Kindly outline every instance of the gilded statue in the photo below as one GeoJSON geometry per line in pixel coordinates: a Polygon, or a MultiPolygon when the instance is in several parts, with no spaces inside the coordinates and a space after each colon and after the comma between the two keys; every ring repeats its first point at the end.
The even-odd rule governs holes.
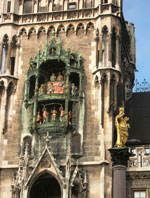
{"type": "Polygon", "coordinates": [[[125,147],[125,145],[128,139],[128,130],[130,127],[130,125],[126,122],[130,119],[128,117],[124,117],[125,113],[124,112],[124,108],[122,107],[120,108],[119,109],[119,113],[115,118],[115,124],[117,132],[117,140],[115,146],[116,147],[125,147]]]}

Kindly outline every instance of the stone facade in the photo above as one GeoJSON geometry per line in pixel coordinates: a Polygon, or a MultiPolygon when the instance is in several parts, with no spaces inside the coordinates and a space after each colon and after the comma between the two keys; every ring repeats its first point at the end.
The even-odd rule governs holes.
{"type": "MultiPolygon", "coordinates": [[[[0,40],[1,71],[0,78],[0,160],[1,173],[0,182],[0,197],[21,197],[27,198],[37,196],[38,188],[38,181],[51,182],[51,187],[59,190],[53,194],[49,193],[50,197],[79,197],[98,198],[111,197],[112,187],[112,169],[110,155],[108,149],[111,148],[114,142],[114,116],[117,112],[117,108],[123,104],[129,98],[133,86],[135,65],[135,48],[134,25],[125,23],[122,13],[122,0],[86,0],[56,1],[16,0],[12,1],[9,10],[9,1],[1,1],[0,6],[1,13],[0,40]],[[71,67],[71,58],[63,61],[63,57],[69,57],[73,54],[78,54],[77,59],[81,57],[82,61],[80,63],[83,68],[83,72],[78,71],[82,78],[79,87],[83,93],[76,98],[68,99],[81,104],[77,114],[81,118],[75,126],[76,130],[74,131],[57,135],[53,133],[49,132],[49,128],[44,129],[41,124],[42,135],[37,134],[37,128],[33,126],[35,120],[32,122],[32,110],[35,106],[37,96],[30,98],[26,107],[26,87],[28,91],[32,87],[32,83],[27,84],[27,74],[32,73],[30,60],[36,56],[34,63],[39,64],[38,57],[44,61],[44,55],[38,55],[38,53],[43,54],[53,40],[57,43],[54,47],[62,46],[59,59],[56,51],[58,65],[61,60],[66,66],[68,61],[68,67],[71,67]],[[77,147],[81,147],[74,157],[72,151],[73,147],[78,150],[77,147]],[[79,133],[79,139],[72,139],[79,133]]],[[[51,60],[46,57],[45,62],[51,60]]],[[[35,118],[36,113],[33,113],[33,118],[35,118]]],[[[54,54],[46,54],[50,57],[54,54]]],[[[78,70],[71,70],[75,72],[78,70]]]]}

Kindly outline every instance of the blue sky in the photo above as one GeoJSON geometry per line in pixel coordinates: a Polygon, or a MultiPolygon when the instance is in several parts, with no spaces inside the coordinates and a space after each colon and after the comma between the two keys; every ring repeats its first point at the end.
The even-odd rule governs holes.
{"type": "Polygon", "coordinates": [[[136,44],[136,67],[138,71],[137,73],[136,71],[136,80],[137,78],[139,82],[142,82],[145,77],[150,84],[150,0],[123,0],[123,4],[124,16],[127,21],[132,22],[133,22],[135,26],[136,44]]]}

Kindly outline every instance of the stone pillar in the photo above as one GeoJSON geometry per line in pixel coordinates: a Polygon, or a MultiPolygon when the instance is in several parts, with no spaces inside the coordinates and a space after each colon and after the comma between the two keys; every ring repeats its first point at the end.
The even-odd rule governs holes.
{"type": "Polygon", "coordinates": [[[102,49],[102,39],[103,37],[101,33],[99,40],[99,61],[102,65],[102,52],[103,54],[102,49]]]}
{"type": "Polygon", "coordinates": [[[6,120],[6,116],[7,102],[8,88],[8,86],[5,87],[3,102],[3,105],[1,115],[2,113],[1,121],[1,125],[2,129],[1,133],[4,134],[5,132],[6,120]]]}
{"type": "Polygon", "coordinates": [[[112,34],[110,33],[108,37],[108,62],[107,66],[109,64],[110,67],[112,67],[112,34]]]}
{"type": "Polygon", "coordinates": [[[128,149],[128,148],[124,147],[126,148],[122,147],[124,148],[115,148],[109,149],[109,150],[111,154],[112,159],[113,173],[113,198],[126,198],[126,173],[127,163],[130,155],[128,149]]]}

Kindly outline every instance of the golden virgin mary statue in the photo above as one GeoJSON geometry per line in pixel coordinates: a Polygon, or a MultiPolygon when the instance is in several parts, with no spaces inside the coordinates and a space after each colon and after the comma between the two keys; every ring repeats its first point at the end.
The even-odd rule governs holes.
{"type": "Polygon", "coordinates": [[[115,124],[117,132],[117,140],[115,146],[116,147],[125,147],[125,143],[127,142],[128,138],[128,128],[130,128],[130,125],[126,122],[130,119],[128,117],[124,117],[125,113],[124,112],[124,108],[122,107],[120,108],[119,109],[119,113],[115,118],[115,124]]]}

